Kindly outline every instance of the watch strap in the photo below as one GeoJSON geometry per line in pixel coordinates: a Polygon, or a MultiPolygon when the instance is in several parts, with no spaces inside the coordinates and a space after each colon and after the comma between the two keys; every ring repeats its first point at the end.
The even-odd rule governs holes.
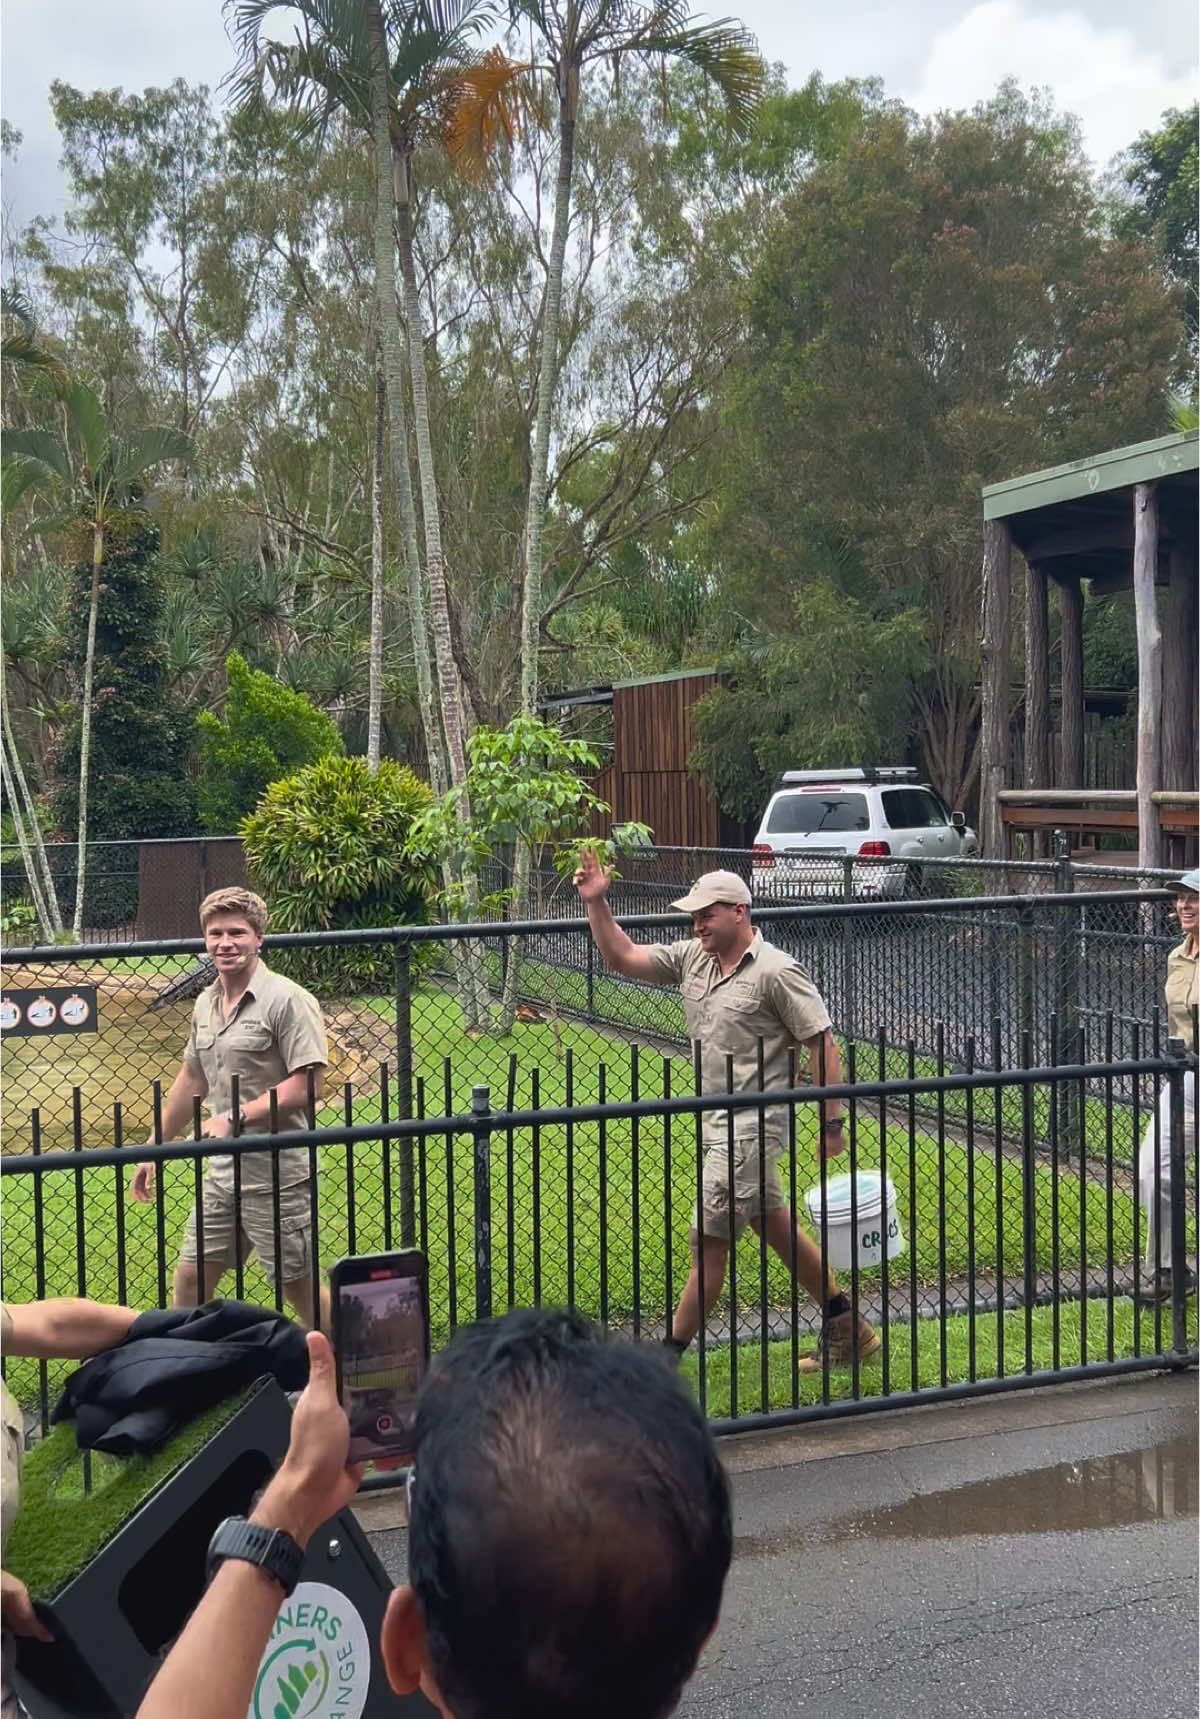
{"type": "Polygon", "coordinates": [[[221,1562],[230,1558],[246,1561],[261,1568],[281,1585],[287,1597],[294,1591],[303,1566],[305,1553],[296,1541],[284,1531],[248,1521],[243,1517],[228,1517],[217,1527],[208,1549],[206,1576],[209,1581],[221,1562]]]}

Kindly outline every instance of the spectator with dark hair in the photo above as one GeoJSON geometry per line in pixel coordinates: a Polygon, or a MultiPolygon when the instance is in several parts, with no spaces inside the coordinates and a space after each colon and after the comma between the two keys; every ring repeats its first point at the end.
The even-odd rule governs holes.
{"type": "MultiPolygon", "coordinates": [[[[658,1351],[607,1338],[585,1320],[564,1312],[522,1311],[463,1330],[434,1364],[423,1388],[414,1437],[416,1469],[410,1492],[409,1584],[393,1591],[383,1626],[381,1649],[392,1688],[404,1695],[420,1690],[447,1719],[657,1719],[672,1712],[717,1619],[732,1543],[728,1487],[699,1409],[658,1351]]],[[[280,1583],[259,1564],[230,1556],[224,1562],[139,1708],[139,1719],[242,1719],[283,1593],[280,1583]]],[[[321,1334],[309,1334],[310,1383],[297,1405],[288,1454],[250,1518],[301,1544],[354,1495],[361,1470],[347,1466],[348,1425],[336,1397],[332,1352],[321,1334]]]]}

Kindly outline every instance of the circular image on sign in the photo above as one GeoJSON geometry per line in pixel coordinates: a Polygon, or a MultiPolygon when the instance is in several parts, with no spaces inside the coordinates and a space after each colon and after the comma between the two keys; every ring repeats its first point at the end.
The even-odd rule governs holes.
{"type": "Polygon", "coordinates": [[[59,1010],[63,1023],[74,1028],[83,1025],[89,1018],[91,1011],[89,1000],[73,992],[62,1003],[59,1010]]]}
{"type": "Polygon", "coordinates": [[[21,1013],[19,1006],[9,998],[0,998],[0,1030],[7,1031],[16,1027],[20,1023],[21,1013]]]}
{"type": "Polygon", "coordinates": [[[369,1691],[371,1666],[370,1645],[363,1619],[345,1594],[327,1584],[302,1582],[280,1608],[258,1671],[247,1719],[322,1719],[328,1714],[341,1719],[360,1719],[369,1691]]]}
{"type": "Polygon", "coordinates": [[[26,1019],[31,1026],[43,1029],[52,1025],[57,1018],[58,1011],[54,1003],[44,995],[33,999],[26,1007],[26,1019]]]}

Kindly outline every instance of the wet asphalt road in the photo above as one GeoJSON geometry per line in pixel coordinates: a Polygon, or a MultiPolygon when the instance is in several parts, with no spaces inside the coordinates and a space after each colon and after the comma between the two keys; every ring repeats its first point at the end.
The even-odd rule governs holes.
{"type": "MultiPolygon", "coordinates": [[[[720,1628],[678,1710],[694,1719],[751,1714],[756,1719],[812,1714],[828,1719],[953,1715],[957,1719],[1075,1718],[1144,1714],[1160,1719],[1194,1719],[1197,1709],[1197,1434],[1195,1377],[1115,1387],[1110,1414],[1027,1428],[1009,1411],[998,1428],[982,1403],[948,1415],[945,1438],[735,1476],[735,1555],[720,1628]]],[[[1079,1396],[1075,1408],[1097,1409],[1096,1397],[1079,1396]]]]}
{"type": "MultiPolygon", "coordinates": [[[[689,1719],[934,1719],[1128,1719],[1193,1719],[1197,1711],[1197,1389],[1195,1373],[1013,1395],[723,1442],[734,1491],[735,1551],[720,1625],[678,1710],[689,1719]]],[[[406,1534],[391,1527],[370,1535],[394,1580],[405,1573],[406,1534]]],[[[378,1499],[376,1522],[397,1507],[378,1499]]]]}

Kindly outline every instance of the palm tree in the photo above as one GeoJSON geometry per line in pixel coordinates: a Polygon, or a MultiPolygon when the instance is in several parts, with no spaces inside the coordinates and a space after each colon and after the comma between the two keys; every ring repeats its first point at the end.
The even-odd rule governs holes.
{"type": "Polygon", "coordinates": [[[89,773],[96,632],[106,536],[116,513],[141,499],[147,474],[162,461],[190,461],[194,450],[191,438],[173,427],[149,426],[124,439],[116,437],[99,399],[85,383],[73,381],[63,396],[70,434],[65,438],[43,429],[8,430],[4,444],[5,466],[15,459],[23,483],[47,484],[61,493],[67,505],[64,513],[42,527],[72,523],[83,527],[91,539],[91,579],[82,691],[76,893],[72,930],[77,939],[82,932],[86,872],[89,773]]]}
{"type": "MultiPolygon", "coordinates": [[[[471,148],[463,157],[474,165],[500,131],[513,135],[522,70],[494,51],[476,58],[472,44],[497,14],[496,0],[410,0],[385,6],[374,0],[292,0],[305,25],[303,38],[291,44],[262,43],[260,24],[275,0],[238,0],[234,19],[244,67],[235,87],[240,103],[260,99],[265,79],[311,125],[325,127],[336,112],[370,131],[375,154],[375,237],[376,303],[395,476],[409,570],[410,608],[432,786],[439,795],[448,784],[460,790],[455,807],[465,829],[471,815],[466,793],[468,719],[463,682],[454,653],[430,422],[422,324],[412,248],[412,160],[419,142],[432,137],[454,150],[463,134],[456,118],[461,105],[472,112],[471,148]],[[406,345],[424,529],[430,620],[426,630],[404,396],[406,345]],[[438,681],[440,732],[434,718],[428,659],[430,641],[438,681]],[[395,276],[398,238],[407,327],[401,328],[395,276]]],[[[481,963],[473,948],[462,951],[471,975],[462,992],[468,1028],[483,1025],[488,1008],[481,963]]],[[[478,915],[478,891],[473,860],[465,860],[457,877],[447,870],[447,893],[461,893],[468,917],[478,915]]]]}
{"type": "Polygon", "coordinates": [[[618,76],[621,59],[633,58],[662,62],[675,58],[700,70],[721,92],[731,130],[742,136],[752,124],[766,78],[754,37],[732,19],[692,25],[690,4],[680,0],[508,0],[511,22],[532,24],[542,38],[544,57],[539,68],[553,85],[558,115],[558,159],[551,242],[542,308],[540,364],[524,534],[521,648],[521,710],[535,715],[538,695],[538,656],[542,615],[543,533],[547,500],[549,447],[558,374],[564,265],[570,216],[576,138],[584,67],[601,60],[618,76]]]}

